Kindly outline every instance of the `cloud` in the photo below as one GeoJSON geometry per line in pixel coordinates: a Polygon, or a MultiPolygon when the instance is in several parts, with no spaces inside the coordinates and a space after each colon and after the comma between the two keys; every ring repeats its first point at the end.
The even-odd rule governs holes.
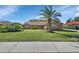
{"type": "Polygon", "coordinates": [[[59,8],[64,9],[71,7],[70,6],[70,5],[65,5],[59,8]]]}
{"type": "Polygon", "coordinates": [[[78,17],[79,15],[79,5],[76,9],[77,12],[76,13],[74,16],[74,17],[78,17]]]}
{"type": "Polygon", "coordinates": [[[79,13],[77,13],[76,12],[75,17],[78,17],[79,15],[79,13]]]}
{"type": "Polygon", "coordinates": [[[64,6],[60,6],[59,8],[56,8],[60,10],[60,11],[64,11],[71,7],[71,5],[62,5],[64,6]]]}
{"type": "Polygon", "coordinates": [[[17,6],[13,5],[15,6],[11,5],[9,6],[7,6],[1,9],[0,10],[0,17],[4,17],[9,15],[17,11],[19,6],[17,6]]]}
{"type": "Polygon", "coordinates": [[[79,5],[77,8],[77,11],[79,11],[79,5]]]}

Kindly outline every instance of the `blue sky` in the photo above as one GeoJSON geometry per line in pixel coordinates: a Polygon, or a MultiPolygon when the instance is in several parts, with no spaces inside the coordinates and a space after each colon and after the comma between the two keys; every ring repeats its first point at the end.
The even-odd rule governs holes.
{"type": "MultiPolygon", "coordinates": [[[[31,19],[39,19],[41,17],[40,12],[40,10],[44,8],[46,5],[0,5],[0,21],[5,21],[18,22],[23,23],[31,19]]],[[[79,6],[77,5],[52,5],[53,9],[57,10],[58,13],[59,11],[62,15],[62,17],[60,17],[60,21],[63,23],[65,23],[67,19],[68,21],[69,18],[73,18],[79,16],[79,6]]]]}

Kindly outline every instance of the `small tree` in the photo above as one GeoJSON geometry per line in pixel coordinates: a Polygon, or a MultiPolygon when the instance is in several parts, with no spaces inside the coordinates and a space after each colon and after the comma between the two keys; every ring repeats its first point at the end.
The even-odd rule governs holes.
{"type": "Polygon", "coordinates": [[[15,31],[17,31],[21,29],[22,27],[22,26],[17,24],[16,26],[15,24],[15,31]]]}
{"type": "Polygon", "coordinates": [[[72,20],[72,18],[70,18],[66,21],[69,22],[73,21],[72,20]]]}
{"type": "Polygon", "coordinates": [[[7,32],[7,27],[5,26],[1,26],[0,29],[1,32],[7,32]]]}

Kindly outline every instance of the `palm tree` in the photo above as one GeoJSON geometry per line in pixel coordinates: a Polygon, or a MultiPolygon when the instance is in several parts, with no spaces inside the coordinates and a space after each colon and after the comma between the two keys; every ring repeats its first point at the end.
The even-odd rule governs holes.
{"type": "Polygon", "coordinates": [[[51,27],[51,21],[54,17],[54,19],[59,19],[56,17],[60,16],[61,18],[61,13],[57,12],[57,11],[52,9],[52,6],[48,6],[46,7],[42,10],[40,11],[42,12],[41,15],[45,16],[42,18],[46,18],[48,20],[49,30],[51,27]]]}

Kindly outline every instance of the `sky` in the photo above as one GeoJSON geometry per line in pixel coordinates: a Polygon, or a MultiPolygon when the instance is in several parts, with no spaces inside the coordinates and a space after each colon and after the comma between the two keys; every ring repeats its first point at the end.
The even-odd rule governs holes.
{"type": "MultiPolygon", "coordinates": [[[[30,20],[31,19],[38,19],[42,17],[40,14],[42,9],[47,5],[0,5],[0,21],[6,21],[17,22],[24,23],[30,20]]],[[[56,9],[58,13],[59,11],[62,15],[62,17],[59,17],[60,21],[63,23],[64,23],[70,18],[75,19],[73,18],[79,16],[79,6],[77,5],[52,5],[52,7],[55,11],[56,9]]]]}

